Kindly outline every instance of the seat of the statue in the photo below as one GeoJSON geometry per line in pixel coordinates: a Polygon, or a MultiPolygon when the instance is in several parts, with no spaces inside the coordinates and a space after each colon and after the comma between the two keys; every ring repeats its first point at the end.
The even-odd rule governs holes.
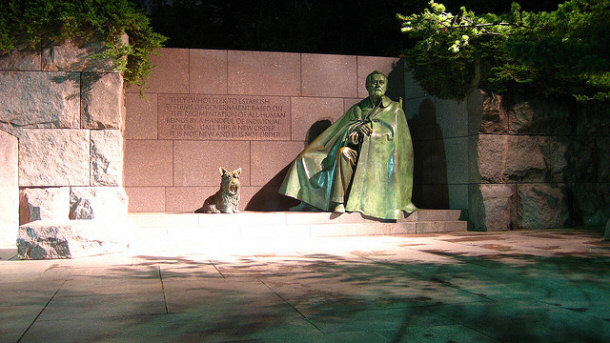
{"type": "Polygon", "coordinates": [[[236,239],[248,238],[283,237],[307,238],[345,236],[390,235],[452,232],[463,232],[467,230],[467,221],[460,220],[461,210],[439,210],[421,209],[399,220],[381,220],[364,216],[358,212],[339,214],[327,212],[300,212],[284,211],[270,212],[248,211],[232,214],[159,213],[131,213],[129,216],[135,228],[142,232],[154,230],[162,230],[169,235],[178,234],[188,229],[197,229],[199,234],[236,239]]]}

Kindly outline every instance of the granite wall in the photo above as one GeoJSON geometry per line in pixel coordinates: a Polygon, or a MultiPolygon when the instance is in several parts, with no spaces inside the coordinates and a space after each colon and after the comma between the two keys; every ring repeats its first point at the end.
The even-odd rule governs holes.
{"type": "Polygon", "coordinates": [[[351,106],[368,95],[365,86],[365,77],[376,68],[390,75],[389,95],[395,99],[404,96],[404,79],[402,61],[396,58],[268,52],[213,50],[161,49],[159,55],[152,58],[156,66],[147,83],[146,99],[142,99],[136,89],[127,89],[126,99],[127,115],[126,123],[125,182],[130,212],[192,212],[201,206],[205,198],[217,191],[220,183],[219,166],[231,169],[242,168],[241,210],[283,210],[295,204],[293,200],[276,194],[289,164],[313,137],[341,115],[351,106]]]}
{"type": "MultiPolygon", "coordinates": [[[[112,61],[91,59],[91,55],[101,51],[101,45],[96,43],[74,44],[69,42],[62,45],[32,50],[17,50],[0,58],[0,130],[4,135],[9,134],[18,140],[18,152],[19,222],[22,224],[41,219],[92,219],[110,215],[115,217],[127,212],[127,198],[123,187],[123,136],[125,115],[123,79],[121,73],[113,72],[112,61]]],[[[17,226],[7,229],[17,233],[17,226]]]]}

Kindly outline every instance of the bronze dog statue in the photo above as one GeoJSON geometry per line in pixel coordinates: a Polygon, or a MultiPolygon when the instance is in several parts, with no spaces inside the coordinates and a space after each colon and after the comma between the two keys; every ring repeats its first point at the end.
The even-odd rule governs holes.
{"type": "Polygon", "coordinates": [[[220,166],[219,170],[221,177],[221,182],[220,189],[214,194],[205,200],[202,207],[194,212],[198,213],[239,213],[240,189],[240,183],[239,179],[241,172],[241,168],[238,169],[231,172],[220,166]]]}

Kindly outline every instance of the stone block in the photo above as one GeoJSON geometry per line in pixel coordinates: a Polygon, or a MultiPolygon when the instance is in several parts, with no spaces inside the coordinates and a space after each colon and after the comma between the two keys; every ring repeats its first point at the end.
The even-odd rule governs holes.
{"type": "Polygon", "coordinates": [[[299,141],[309,141],[312,136],[318,136],[313,132],[318,128],[313,126],[317,123],[319,124],[323,121],[331,123],[337,120],[344,112],[344,100],[337,98],[310,98],[294,97],[291,102],[292,114],[291,122],[292,128],[292,140],[299,141]]]}
{"type": "Polygon", "coordinates": [[[600,226],[605,224],[607,218],[610,218],[610,183],[571,183],[569,187],[572,208],[574,212],[574,220],[577,225],[583,225],[600,226]]]}
{"type": "Polygon", "coordinates": [[[434,139],[436,140],[414,141],[414,164],[414,182],[421,184],[448,184],[448,169],[447,152],[443,139],[434,139]]]}
{"type": "Polygon", "coordinates": [[[412,72],[406,68],[404,79],[405,77],[405,99],[411,99],[424,97],[428,96],[426,92],[415,80],[412,72]]]}
{"type": "MultiPolygon", "coordinates": [[[[164,48],[156,50],[158,54],[150,56],[150,60],[154,68],[146,81],[146,93],[189,93],[189,49],[164,48]]],[[[139,89],[135,86],[131,86],[127,88],[127,92],[138,93],[139,89]]]]}
{"type": "Polygon", "coordinates": [[[0,70],[5,71],[13,71],[17,70],[22,71],[41,71],[41,53],[39,47],[37,48],[19,48],[14,50],[7,54],[0,54],[0,70]]]}
{"type": "Polygon", "coordinates": [[[606,241],[610,241],[610,218],[609,218],[606,224],[605,229],[604,238],[606,241]]]}
{"type": "Polygon", "coordinates": [[[238,168],[242,168],[242,172],[240,177],[241,185],[246,186],[250,185],[250,177],[251,173],[250,162],[250,142],[238,141],[175,141],[174,146],[174,186],[219,186],[221,180],[219,172],[219,167],[223,167],[230,170],[234,170],[238,168]]]}
{"type": "MultiPolygon", "coordinates": [[[[186,213],[192,213],[201,207],[205,199],[215,193],[219,190],[219,186],[211,186],[207,187],[170,187],[166,188],[166,205],[165,212],[186,213]]],[[[254,192],[254,187],[246,187],[241,187],[240,194],[240,202],[239,207],[240,211],[244,211],[254,192]]]]}
{"type": "Polygon", "coordinates": [[[597,182],[610,182],[610,137],[598,137],[596,140],[596,145],[598,153],[598,165],[597,182]]]}
{"type": "Polygon", "coordinates": [[[429,98],[414,99],[408,100],[406,104],[407,107],[417,107],[412,118],[409,121],[410,130],[413,141],[436,139],[440,139],[444,138],[442,129],[440,123],[440,118],[441,114],[438,110],[437,105],[434,98],[428,97],[429,98]]]}
{"type": "MultiPolygon", "coordinates": [[[[423,184],[415,183],[413,188],[412,201],[418,208],[435,209],[444,209],[449,208],[450,203],[449,198],[449,185],[445,184],[423,184]]],[[[414,182],[420,182],[415,179],[414,182]]]]}
{"type": "Polygon", "coordinates": [[[24,187],[55,186],[86,186],[90,184],[90,137],[89,130],[55,130],[33,129],[23,131],[19,138],[19,186],[24,187]]]}
{"type": "Polygon", "coordinates": [[[569,116],[568,108],[560,103],[552,103],[539,99],[535,99],[527,101],[518,101],[508,110],[509,126],[509,134],[523,134],[536,135],[561,134],[565,135],[570,134],[571,130],[568,120],[569,116]]]}
{"type": "Polygon", "coordinates": [[[358,86],[357,84],[358,97],[363,98],[368,97],[368,92],[366,89],[366,77],[372,72],[376,70],[380,71],[388,77],[388,86],[386,95],[395,100],[396,100],[400,97],[404,98],[405,96],[404,90],[405,86],[404,73],[404,62],[399,58],[369,56],[357,56],[358,70],[358,86]]]}
{"type": "Polygon", "coordinates": [[[129,246],[131,239],[133,228],[126,222],[115,223],[111,222],[84,220],[66,221],[37,221],[20,226],[17,242],[18,254],[21,259],[49,259],[72,258],[105,254],[125,251],[129,246]]]}
{"type": "Polygon", "coordinates": [[[358,97],[357,60],[357,56],[315,54],[302,54],[301,62],[302,76],[302,96],[335,97],[358,97]]]}
{"type": "MultiPolygon", "coordinates": [[[[106,50],[104,43],[96,41],[91,42],[73,41],[67,41],[58,45],[53,45],[43,48],[42,53],[42,69],[46,71],[83,71],[110,72],[114,71],[114,62],[110,59],[102,59],[92,58],[91,56],[102,53],[106,50]]],[[[124,44],[128,43],[128,35],[123,35],[122,39],[124,44]]]]}
{"type": "Polygon", "coordinates": [[[124,96],[123,78],[121,73],[115,72],[113,73],[82,73],[81,102],[81,128],[86,129],[117,129],[124,130],[125,123],[124,96]]]}
{"type": "Polygon", "coordinates": [[[125,94],[127,115],[126,116],[125,139],[157,139],[157,94],[146,92],[146,98],[142,98],[138,93],[129,93],[125,94]]]}
{"type": "Polygon", "coordinates": [[[70,191],[69,187],[54,187],[50,188],[24,188],[20,190],[20,225],[39,220],[65,220],[69,219],[70,209],[70,191]]]}
{"type": "Polygon", "coordinates": [[[165,212],[166,208],[165,203],[165,187],[125,187],[125,190],[128,196],[129,201],[128,206],[128,212],[132,213],[139,212],[165,212]]]}
{"type": "Polygon", "coordinates": [[[91,138],[91,186],[121,186],[123,183],[123,156],[124,152],[123,137],[119,130],[93,130],[90,132],[91,138]]]}
{"type": "Polygon", "coordinates": [[[18,142],[17,138],[3,131],[0,131],[0,194],[2,194],[2,199],[0,202],[0,248],[9,247],[13,248],[16,239],[19,223],[19,198],[18,175],[18,142]]]}
{"type": "Polygon", "coordinates": [[[503,97],[493,93],[486,93],[482,92],[481,105],[481,122],[478,131],[482,133],[495,134],[501,134],[508,133],[509,118],[505,106],[503,97]]]}
{"type": "MultiPolygon", "coordinates": [[[[564,145],[564,157],[566,164],[562,171],[564,179],[568,182],[593,182],[598,179],[598,175],[601,156],[597,146],[595,137],[585,137],[573,136],[569,137],[561,136],[555,138],[556,143],[554,147],[560,144],[564,145]]],[[[553,159],[559,159],[560,150],[553,152],[553,159]]]]}
{"type": "Polygon", "coordinates": [[[300,55],[296,53],[272,52],[240,51],[228,51],[228,94],[235,94],[259,95],[264,93],[266,95],[297,96],[301,96],[301,62],[300,55]]]}
{"type": "Polygon", "coordinates": [[[303,149],[303,144],[300,142],[252,142],[251,151],[251,183],[253,186],[276,185],[280,185],[285,177],[286,169],[303,149]]]}
{"type": "Polygon", "coordinates": [[[211,50],[189,49],[190,57],[189,82],[189,87],[190,93],[217,94],[227,94],[228,66],[228,52],[225,50],[211,50]]]}
{"type": "Polygon", "coordinates": [[[512,221],[515,228],[532,229],[539,229],[562,228],[568,223],[569,217],[569,212],[567,190],[565,186],[549,184],[517,184],[517,190],[516,209],[513,213],[514,217],[512,221]]]}
{"type": "Polygon", "coordinates": [[[151,140],[126,140],[124,167],[125,181],[125,186],[169,186],[173,185],[173,141],[151,140]]]}
{"type": "Polygon", "coordinates": [[[468,151],[468,137],[458,137],[456,138],[448,138],[444,140],[444,148],[446,157],[447,183],[450,184],[467,184],[469,176],[468,173],[469,168],[468,151]]]}
{"type": "Polygon", "coordinates": [[[570,172],[568,166],[568,152],[570,137],[562,136],[549,136],[549,153],[550,175],[550,180],[553,182],[570,182],[570,172]]]}
{"type": "MultiPolygon", "coordinates": [[[[219,186],[212,186],[208,187],[170,187],[166,188],[165,195],[166,206],[165,211],[172,213],[193,213],[202,206],[205,199],[219,190],[219,186]]],[[[241,191],[240,194],[240,211],[243,204],[241,197],[241,191]]]]}
{"type": "Polygon", "coordinates": [[[481,180],[488,183],[527,182],[542,182],[547,180],[550,168],[548,137],[536,136],[521,136],[481,134],[471,143],[476,143],[476,151],[470,146],[471,181],[477,182],[476,177],[480,175],[481,180]]]}
{"type": "Polygon", "coordinates": [[[79,102],[80,82],[80,77],[78,73],[53,73],[22,71],[23,72],[9,71],[0,73],[0,115],[0,122],[10,127],[29,128],[80,128],[79,102]]]}
{"type": "Polygon", "coordinates": [[[516,189],[516,185],[498,184],[475,184],[469,186],[469,219],[476,230],[485,231],[505,231],[511,229],[511,220],[515,211],[516,189]]]}
{"type": "Polygon", "coordinates": [[[70,187],[70,219],[81,219],[112,220],[119,220],[127,216],[128,208],[128,199],[125,190],[121,187],[70,187]]]}

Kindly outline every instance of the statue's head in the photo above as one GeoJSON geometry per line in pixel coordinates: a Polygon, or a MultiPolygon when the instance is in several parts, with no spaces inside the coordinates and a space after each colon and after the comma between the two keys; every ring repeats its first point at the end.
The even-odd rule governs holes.
{"type": "Polygon", "coordinates": [[[387,78],[381,71],[375,70],[367,76],[366,81],[366,89],[368,90],[370,98],[379,98],[384,95],[387,89],[387,78]]]}

